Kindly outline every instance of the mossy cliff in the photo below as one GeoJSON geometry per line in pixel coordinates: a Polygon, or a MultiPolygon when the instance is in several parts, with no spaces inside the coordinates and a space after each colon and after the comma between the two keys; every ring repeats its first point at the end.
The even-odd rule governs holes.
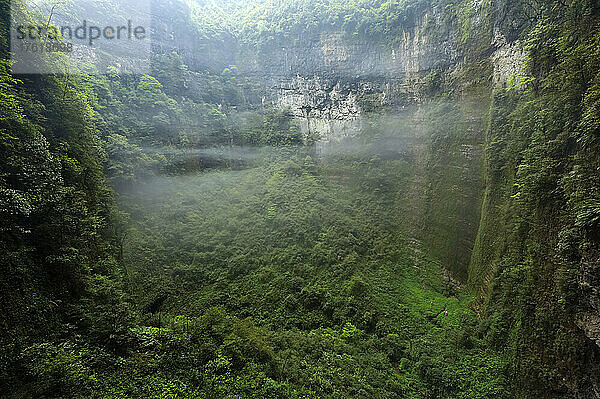
{"type": "Polygon", "coordinates": [[[483,170],[485,185],[476,237],[468,268],[468,286],[477,296],[475,306],[482,316],[482,330],[491,345],[505,350],[509,358],[516,392],[518,397],[598,397],[600,390],[599,346],[600,330],[600,308],[598,298],[599,272],[599,211],[598,83],[600,67],[598,62],[599,10],[597,2],[575,1],[568,4],[540,1],[533,7],[526,2],[487,2],[460,14],[465,22],[459,25],[465,62],[462,72],[449,86],[464,88],[459,96],[479,87],[489,100],[485,120],[483,170]]]}
{"type": "Polygon", "coordinates": [[[598,4],[594,2],[576,1],[566,5],[547,3],[538,9],[534,25],[524,31],[522,42],[527,55],[523,74],[508,85],[508,89],[494,90],[488,119],[485,165],[486,185],[481,220],[469,270],[469,286],[477,292],[491,345],[507,348],[512,360],[515,381],[520,381],[522,393],[540,397],[598,397],[600,379],[598,364],[599,345],[598,267],[599,263],[598,238],[599,193],[598,156],[598,4]]]}

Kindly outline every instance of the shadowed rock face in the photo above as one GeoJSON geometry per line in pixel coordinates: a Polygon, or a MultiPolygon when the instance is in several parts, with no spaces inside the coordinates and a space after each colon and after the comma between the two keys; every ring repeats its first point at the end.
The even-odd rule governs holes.
{"type": "MultiPolygon", "coordinates": [[[[597,288],[600,287],[600,252],[597,248],[594,250],[589,250],[585,255],[581,265],[579,277],[579,283],[585,304],[585,309],[579,313],[576,318],[576,324],[586,333],[584,334],[600,348],[600,290],[597,288]]],[[[600,380],[596,389],[600,392],[600,380]]]]}
{"type": "Polygon", "coordinates": [[[600,346],[600,316],[597,314],[589,312],[582,312],[577,315],[576,323],[586,334],[586,335],[598,345],[600,346]]]}

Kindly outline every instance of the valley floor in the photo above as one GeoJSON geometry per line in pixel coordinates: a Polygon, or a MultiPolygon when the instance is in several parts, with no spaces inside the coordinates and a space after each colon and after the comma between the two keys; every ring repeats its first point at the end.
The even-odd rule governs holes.
{"type": "Polygon", "coordinates": [[[240,171],[223,170],[185,176],[155,177],[121,194],[121,205],[131,216],[124,252],[126,290],[139,307],[140,318],[120,339],[128,340],[126,355],[105,354],[97,365],[89,364],[80,348],[61,348],[86,366],[83,375],[101,391],[115,395],[145,394],[150,397],[321,397],[325,398],[412,397],[492,398],[509,397],[504,379],[506,363],[478,337],[478,321],[469,304],[473,298],[443,283],[441,265],[414,241],[401,236],[402,214],[398,212],[408,166],[404,160],[382,160],[376,156],[335,156],[318,160],[302,149],[291,150],[276,154],[268,153],[251,167],[240,171]]]}

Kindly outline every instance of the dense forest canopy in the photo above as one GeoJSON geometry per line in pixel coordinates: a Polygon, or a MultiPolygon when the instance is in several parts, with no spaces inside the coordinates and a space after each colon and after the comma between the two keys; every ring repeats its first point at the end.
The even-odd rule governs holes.
{"type": "MultiPolygon", "coordinates": [[[[14,74],[10,48],[11,8],[32,21],[37,17],[24,0],[0,0],[0,355],[0,398],[168,397],[195,398],[596,398],[600,389],[600,4],[593,0],[549,1],[349,0],[155,0],[152,4],[152,49],[147,73],[127,73],[117,58],[112,66],[95,64],[93,55],[70,73],[14,74]]],[[[41,56],[35,62],[64,67],[68,56],[41,56]]],[[[104,2],[100,10],[114,18],[113,2],[104,2]]]]}

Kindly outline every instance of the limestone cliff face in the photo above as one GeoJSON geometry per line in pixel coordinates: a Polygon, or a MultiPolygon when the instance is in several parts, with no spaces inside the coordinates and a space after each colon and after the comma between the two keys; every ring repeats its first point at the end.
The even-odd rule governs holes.
{"type": "MultiPolygon", "coordinates": [[[[409,23],[390,38],[363,37],[329,29],[297,36],[277,38],[262,48],[249,47],[241,38],[221,36],[208,41],[186,37],[190,32],[180,32],[176,20],[157,22],[154,27],[156,48],[177,48],[192,70],[210,70],[219,74],[227,65],[237,65],[240,76],[261,86],[262,106],[269,104],[293,114],[305,137],[316,141],[318,152],[327,151],[328,146],[356,135],[369,123],[374,107],[388,115],[403,115],[387,126],[389,133],[408,143],[404,153],[413,164],[412,191],[404,200],[408,234],[426,242],[432,251],[457,278],[466,280],[467,270],[478,227],[484,185],[483,154],[487,111],[492,87],[504,86],[517,81],[524,56],[501,12],[503,7],[490,11],[485,0],[474,0],[456,5],[438,5],[417,10],[409,23]],[[453,100],[451,104],[440,103],[436,97],[445,89],[453,100]],[[478,66],[482,78],[473,77],[473,64],[478,66]],[[471,87],[478,78],[480,89],[471,87]],[[466,14],[470,19],[460,20],[466,14]]],[[[187,14],[183,9],[180,18],[187,14]]]]}
{"type": "Polygon", "coordinates": [[[286,80],[271,88],[272,92],[273,103],[277,108],[290,110],[298,121],[304,135],[308,137],[317,136],[322,141],[339,140],[344,137],[350,136],[360,130],[362,121],[360,108],[357,99],[358,95],[370,90],[362,85],[353,87],[340,81],[334,81],[316,76],[312,78],[305,78],[298,75],[294,78],[286,80]]]}
{"type": "Polygon", "coordinates": [[[240,59],[245,73],[282,78],[291,78],[297,75],[308,77],[317,75],[323,77],[369,80],[380,78],[396,78],[415,74],[455,62],[459,55],[451,27],[445,19],[443,10],[437,7],[430,10],[424,10],[422,14],[415,19],[413,26],[404,28],[393,41],[388,38],[364,38],[337,31],[327,30],[294,38],[283,38],[265,50],[246,49],[240,59]]]}
{"type": "MultiPolygon", "coordinates": [[[[259,80],[264,87],[264,102],[292,112],[306,137],[317,138],[317,151],[326,151],[329,146],[355,135],[367,124],[373,107],[384,109],[386,114],[403,116],[387,127],[393,136],[408,143],[405,152],[413,164],[410,194],[403,200],[407,234],[423,241],[457,279],[466,281],[469,262],[478,227],[483,190],[483,153],[487,112],[491,87],[511,84],[519,74],[524,57],[519,43],[508,39],[500,28],[494,28],[488,19],[480,17],[471,19],[469,29],[474,32],[493,29],[493,34],[480,48],[480,53],[466,54],[464,38],[445,8],[436,7],[423,11],[415,17],[413,26],[406,26],[394,40],[378,40],[361,38],[336,31],[325,31],[313,36],[298,37],[262,51],[242,49],[237,64],[242,74],[259,80]],[[492,81],[484,84],[486,88],[473,93],[468,91],[450,104],[433,102],[428,87],[436,77],[442,76],[442,81],[436,84],[462,90],[472,80],[470,66],[482,58],[492,76],[492,81]]],[[[481,15],[482,0],[469,5],[475,10],[474,15],[481,15]]]]}
{"type": "MultiPolygon", "coordinates": [[[[459,33],[449,20],[444,9],[434,7],[417,17],[413,26],[405,28],[394,41],[359,38],[342,32],[326,31],[314,36],[307,36],[285,41],[267,50],[241,48],[235,62],[243,76],[256,78],[265,86],[265,100],[281,109],[289,109],[296,117],[305,135],[317,136],[324,142],[335,141],[352,134],[362,125],[367,109],[361,105],[361,97],[367,96],[376,97],[382,107],[400,108],[427,102],[430,97],[422,92],[428,76],[437,71],[449,76],[461,75],[474,60],[465,56],[459,33]]],[[[483,50],[486,54],[476,55],[488,59],[493,71],[493,85],[500,86],[517,82],[525,56],[518,42],[510,42],[500,29],[495,29],[493,37],[483,50]]],[[[473,32],[483,28],[479,26],[489,22],[476,19],[471,22],[473,32]]]]}
{"type": "Polygon", "coordinates": [[[507,39],[499,29],[495,29],[492,45],[495,50],[490,57],[491,62],[493,66],[493,85],[496,87],[502,87],[508,84],[518,84],[520,75],[523,71],[523,65],[526,59],[526,54],[519,41],[507,42],[507,39]]]}
{"type": "Polygon", "coordinates": [[[266,51],[242,51],[238,65],[242,74],[259,78],[265,83],[268,101],[279,107],[291,110],[298,120],[305,135],[315,135],[326,142],[350,135],[360,127],[366,110],[360,105],[359,97],[376,95],[382,106],[400,107],[417,103],[422,100],[419,92],[425,76],[434,69],[444,69],[459,62],[459,54],[451,28],[445,20],[441,10],[434,9],[423,13],[417,20],[415,25],[404,30],[392,45],[389,41],[354,37],[343,32],[326,31],[313,36],[295,38],[266,51]]]}
{"type": "MultiPolygon", "coordinates": [[[[316,140],[317,153],[326,153],[331,145],[353,137],[371,122],[374,109],[394,118],[385,122],[387,132],[403,143],[402,155],[412,163],[411,189],[403,202],[407,235],[423,241],[456,278],[465,281],[471,252],[477,231],[484,182],[482,157],[485,138],[484,133],[489,91],[475,95],[469,93],[450,103],[432,101],[432,94],[448,86],[463,91],[463,81],[470,81],[469,68],[477,57],[484,58],[492,71],[494,85],[504,85],[518,72],[522,59],[518,44],[509,41],[499,28],[481,49],[481,54],[468,56],[465,52],[464,34],[457,26],[465,27],[465,23],[456,21],[448,7],[435,6],[416,12],[410,23],[390,38],[368,38],[328,29],[291,38],[280,38],[262,48],[247,47],[240,38],[220,36],[213,41],[193,40],[178,31],[176,20],[155,24],[156,47],[177,48],[192,70],[210,70],[219,74],[227,65],[236,65],[241,76],[262,88],[262,103],[254,106],[271,105],[278,109],[291,111],[305,137],[316,140]]],[[[487,29],[488,19],[476,17],[469,22],[469,29],[475,32],[487,29]]],[[[474,1],[469,5],[478,17],[484,1],[474,1]]]]}

